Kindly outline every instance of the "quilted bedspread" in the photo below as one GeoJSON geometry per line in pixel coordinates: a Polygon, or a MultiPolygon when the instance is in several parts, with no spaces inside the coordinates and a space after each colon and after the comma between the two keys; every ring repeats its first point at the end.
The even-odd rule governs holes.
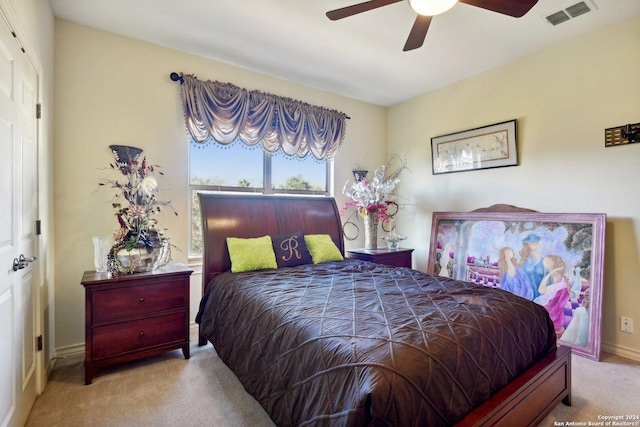
{"type": "Polygon", "coordinates": [[[543,307],[508,292],[426,274],[407,268],[390,267],[357,260],[241,273],[224,273],[216,277],[202,301],[197,318],[203,335],[211,341],[222,360],[234,371],[247,391],[258,400],[278,426],[341,425],[437,426],[454,424],[557,345],[553,325],[543,307]]]}

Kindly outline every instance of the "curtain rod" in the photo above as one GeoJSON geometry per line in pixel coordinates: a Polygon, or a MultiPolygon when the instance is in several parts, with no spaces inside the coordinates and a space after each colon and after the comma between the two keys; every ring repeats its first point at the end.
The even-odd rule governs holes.
{"type": "MultiPolygon", "coordinates": [[[[180,81],[178,82],[183,83],[183,77],[179,74],[175,72],[171,72],[170,75],[171,80],[175,82],[180,81]]],[[[350,119],[349,115],[344,117],[348,120],[350,120],[350,119]]]]}

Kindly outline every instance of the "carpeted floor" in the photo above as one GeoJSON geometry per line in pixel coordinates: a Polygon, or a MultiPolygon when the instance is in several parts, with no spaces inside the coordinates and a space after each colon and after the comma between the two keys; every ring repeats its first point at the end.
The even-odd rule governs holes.
{"type": "Polygon", "coordinates": [[[203,347],[197,347],[197,335],[191,334],[191,356],[189,360],[184,360],[181,349],[137,361],[98,370],[91,385],[84,385],[84,368],[83,359],[75,358],[58,360],[42,395],[37,398],[26,424],[30,427],[74,427],[79,426],[103,427],[190,426],[270,426],[274,425],[259,403],[248,395],[235,376],[218,357],[210,344],[203,347]]]}
{"type": "MultiPolygon", "coordinates": [[[[79,358],[58,360],[43,393],[36,401],[26,425],[30,427],[120,426],[217,426],[250,427],[273,426],[272,422],[259,404],[247,394],[232,372],[222,363],[210,344],[200,348],[192,336],[191,358],[185,361],[180,350],[139,361],[107,368],[97,372],[92,385],[85,386],[83,361],[79,358]]],[[[573,405],[569,408],[561,404],[543,421],[542,426],[568,426],[570,422],[587,424],[603,421],[605,416],[640,416],[640,363],[604,353],[599,363],[573,355],[573,405]]],[[[626,425],[640,426],[640,419],[625,420],[635,424],[626,425]]]]}

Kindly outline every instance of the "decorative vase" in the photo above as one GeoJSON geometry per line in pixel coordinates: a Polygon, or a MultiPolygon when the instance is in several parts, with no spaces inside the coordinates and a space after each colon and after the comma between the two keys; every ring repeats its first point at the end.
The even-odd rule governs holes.
{"type": "MultiPolygon", "coordinates": [[[[381,239],[385,240],[387,242],[387,246],[389,250],[397,250],[399,247],[399,242],[406,239],[406,237],[397,233],[396,230],[396,222],[392,217],[389,221],[389,234],[381,239]]],[[[384,230],[384,225],[383,228],[384,230]]]]}
{"type": "Polygon", "coordinates": [[[111,237],[93,237],[94,253],[94,263],[96,272],[108,272],[108,254],[110,250],[113,243],[111,237]]]}
{"type": "Polygon", "coordinates": [[[400,241],[406,239],[406,237],[401,235],[391,235],[381,238],[386,241],[388,249],[393,250],[398,250],[400,241]]]}
{"type": "Polygon", "coordinates": [[[377,249],[377,241],[378,221],[379,223],[378,214],[378,210],[372,210],[367,212],[364,218],[365,244],[365,249],[377,249]]]}
{"type": "Polygon", "coordinates": [[[161,247],[153,248],[150,252],[146,247],[140,248],[134,248],[130,250],[124,249],[119,250],[115,255],[116,262],[122,271],[130,273],[137,273],[151,271],[168,263],[169,262],[170,254],[168,243],[164,242],[161,247]]]}

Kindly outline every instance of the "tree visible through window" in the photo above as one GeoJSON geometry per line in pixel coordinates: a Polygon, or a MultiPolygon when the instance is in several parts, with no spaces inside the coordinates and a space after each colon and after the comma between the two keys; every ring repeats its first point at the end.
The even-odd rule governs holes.
{"type": "Polygon", "coordinates": [[[198,255],[203,252],[201,216],[196,192],[203,191],[248,192],[267,194],[276,194],[280,193],[328,195],[329,161],[325,160],[319,161],[311,154],[302,159],[284,155],[279,152],[272,155],[264,152],[261,146],[249,147],[241,143],[235,143],[225,146],[214,143],[205,146],[190,144],[190,188],[192,197],[191,216],[191,255],[198,255]]]}

